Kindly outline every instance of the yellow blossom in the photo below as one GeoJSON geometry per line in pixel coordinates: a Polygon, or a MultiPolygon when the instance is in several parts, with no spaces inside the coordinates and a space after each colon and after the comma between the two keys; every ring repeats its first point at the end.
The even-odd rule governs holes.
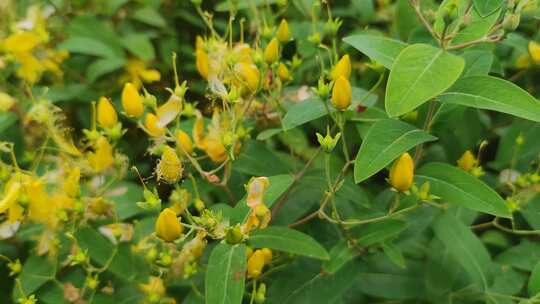
{"type": "Polygon", "coordinates": [[[18,182],[13,182],[7,184],[4,190],[4,193],[3,197],[0,201],[0,214],[3,213],[14,205],[18,198],[20,190],[21,190],[21,184],[18,182]]]}
{"type": "Polygon", "coordinates": [[[351,71],[351,63],[350,58],[348,54],[344,54],[341,58],[336,64],[333,69],[332,71],[332,75],[331,75],[333,80],[337,80],[340,76],[342,76],[348,79],[350,77],[351,71]]]}
{"type": "Polygon", "coordinates": [[[162,179],[169,183],[174,183],[178,181],[182,176],[183,170],[183,166],[174,149],[168,146],[165,146],[159,163],[156,169],[158,180],[162,179]]]}
{"type": "Polygon", "coordinates": [[[133,84],[128,82],[124,86],[121,97],[122,105],[125,111],[128,116],[136,118],[140,117],[143,113],[144,109],[142,98],[137,89],[133,84]]]}
{"type": "Polygon", "coordinates": [[[181,148],[185,153],[190,154],[193,152],[193,143],[191,139],[187,133],[180,129],[179,128],[176,132],[176,142],[177,146],[181,148]]]}
{"type": "Polygon", "coordinates": [[[159,71],[155,69],[151,69],[147,68],[147,63],[139,59],[130,59],[124,68],[125,68],[126,74],[121,79],[121,83],[130,82],[137,88],[141,87],[143,83],[150,83],[158,81],[161,79],[161,75],[159,71]]]}
{"type": "Polygon", "coordinates": [[[473,154],[470,150],[466,150],[463,154],[457,161],[457,163],[458,167],[465,171],[469,172],[470,171],[475,167],[477,166],[478,162],[474,155],[473,154]]]}
{"type": "Polygon", "coordinates": [[[252,177],[247,186],[247,197],[246,202],[249,207],[253,208],[261,204],[264,204],[264,194],[269,185],[269,179],[266,177],[252,177]]]}
{"type": "Polygon", "coordinates": [[[278,67],[278,74],[279,78],[283,81],[287,81],[290,80],[291,76],[289,71],[286,65],[282,63],[280,63],[278,67]]]}
{"type": "Polygon", "coordinates": [[[156,221],[155,226],[155,231],[157,236],[165,241],[170,242],[174,241],[182,235],[183,228],[180,224],[179,220],[176,215],[176,214],[173,210],[169,208],[165,208],[159,215],[156,221]]]}
{"type": "Polygon", "coordinates": [[[396,190],[404,192],[408,190],[412,184],[413,180],[414,170],[414,163],[409,153],[405,152],[395,161],[391,168],[389,176],[389,182],[396,190]]]}
{"type": "Polygon", "coordinates": [[[540,64],[540,44],[534,41],[530,41],[528,45],[528,49],[531,56],[531,57],[536,64],[540,64]]]}
{"type": "Polygon", "coordinates": [[[41,41],[40,37],[32,32],[25,31],[21,31],[12,34],[5,39],[2,44],[2,47],[4,51],[12,53],[28,52],[35,48],[41,41]]]}
{"type": "Polygon", "coordinates": [[[250,278],[258,278],[262,273],[262,271],[264,267],[266,258],[264,253],[260,250],[256,250],[249,258],[247,264],[247,277],[250,278]]]}
{"type": "Polygon", "coordinates": [[[109,142],[104,136],[100,136],[96,141],[93,147],[95,152],[88,152],[87,158],[91,167],[95,172],[100,173],[111,167],[114,161],[113,156],[113,149],[109,142]]]}
{"type": "Polygon", "coordinates": [[[158,124],[158,120],[156,116],[152,113],[147,113],[145,120],[145,127],[147,131],[151,136],[155,137],[159,137],[164,135],[166,130],[164,127],[159,127],[158,124]]]}
{"type": "Polygon", "coordinates": [[[152,275],[149,279],[148,283],[144,284],[139,284],[139,288],[147,295],[150,297],[151,296],[156,296],[159,298],[164,295],[166,290],[162,279],[158,277],[152,275]]]}
{"type": "Polygon", "coordinates": [[[201,76],[205,79],[208,79],[209,69],[209,60],[208,55],[205,51],[201,49],[197,49],[196,52],[196,66],[197,70],[201,76]]]}
{"type": "Polygon", "coordinates": [[[261,251],[264,255],[265,259],[265,264],[269,264],[271,261],[273,256],[272,251],[268,248],[262,248],[261,251]]]}
{"type": "Polygon", "coordinates": [[[234,69],[243,84],[247,87],[249,92],[253,92],[257,90],[259,85],[260,79],[260,72],[254,64],[242,62],[236,64],[234,69]]]}
{"type": "Polygon", "coordinates": [[[291,35],[287,21],[284,19],[282,19],[277,30],[276,36],[279,41],[283,43],[284,42],[291,40],[291,35]]]}
{"type": "Polygon", "coordinates": [[[336,109],[342,111],[347,109],[351,103],[352,95],[352,91],[351,86],[348,79],[343,76],[339,76],[335,82],[332,91],[332,103],[336,109]]]}
{"type": "Polygon", "coordinates": [[[100,97],[97,107],[97,120],[100,126],[104,128],[111,128],[115,126],[118,121],[117,113],[110,101],[105,97],[100,97]]]}
{"type": "Polygon", "coordinates": [[[166,103],[158,107],[156,111],[157,121],[157,127],[164,127],[175,119],[178,115],[182,109],[182,100],[176,95],[172,94],[166,103]]]}
{"type": "Polygon", "coordinates": [[[79,195],[80,189],[79,180],[80,182],[80,168],[78,167],[72,167],[74,168],[70,168],[66,177],[63,184],[63,189],[66,194],[71,197],[75,197],[79,195]]]}
{"type": "Polygon", "coordinates": [[[275,38],[271,38],[273,39],[269,42],[264,51],[264,59],[267,64],[271,64],[275,62],[279,57],[279,43],[277,39],[275,38]]]}

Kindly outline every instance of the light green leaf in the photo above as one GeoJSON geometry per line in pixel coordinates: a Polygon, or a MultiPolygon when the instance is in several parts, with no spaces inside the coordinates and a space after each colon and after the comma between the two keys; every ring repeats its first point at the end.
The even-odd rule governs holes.
{"type": "MultiPolygon", "coordinates": [[[[500,14],[500,9],[486,17],[481,17],[476,10],[472,10],[471,16],[471,20],[470,24],[460,31],[452,41],[452,45],[455,45],[477,40],[485,37],[496,23],[500,14]]],[[[480,0],[483,1],[489,1],[487,0],[480,0]]]]}
{"type": "Polygon", "coordinates": [[[474,6],[480,15],[484,17],[489,15],[499,8],[502,4],[504,0],[474,0],[474,6]]]}
{"type": "Polygon", "coordinates": [[[369,246],[386,241],[387,240],[398,235],[407,227],[407,223],[401,220],[396,220],[391,219],[367,224],[356,229],[352,233],[356,237],[358,246],[369,246]]]}
{"type": "Polygon", "coordinates": [[[530,297],[533,297],[540,293],[540,260],[535,266],[533,270],[529,279],[528,286],[528,292],[530,297]]]}
{"type": "Polygon", "coordinates": [[[451,214],[447,213],[437,219],[434,223],[433,228],[438,239],[443,242],[450,254],[465,270],[472,282],[476,283],[480,287],[486,290],[491,283],[492,277],[491,269],[492,265],[491,259],[488,252],[481,242],[469,228],[451,214]]]}
{"type": "Polygon", "coordinates": [[[442,50],[426,44],[415,44],[407,47],[400,53],[395,62],[390,73],[386,91],[386,96],[385,105],[387,113],[392,117],[402,115],[413,110],[427,101],[443,92],[451,86],[459,77],[464,68],[464,60],[460,57],[453,55],[442,50]]]}
{"type": "Polygon", "coordinates": [[[344,42],[352,46],[367,56],[372,60],[381,64],[388,69],[392,69],[393,63],[398,55],[407,45],[406,43],[385,37],[371,34],[361,34],[357,35],[354,35],[343,38],[344,42]]]}
{"type": "Polygon", "coordinates": [[[329,253],[316,241],[310,236],[298,231],[284,227],[274,226],[264,229],[258,230],[251,234],[249,238],[249,243],[256,247],[267,247],[271,249],[310,257],[323,260],[329,260],[329,253]]]}
{"type": "Polygon", "coordinates": [[[512,83],[502,79],[490,76],[473,76],[469,77],[465,77],[457,81],[450,89],[439,96],[440,101],[463,105],[477,108],[498,111],[538,122],[540,122],[540,102],[524,90],[512,83]]]}
{"type": "Polygon", "coordinates": [[[125,64],[125,58],[111,57],[109,58],[105,58],[99,59],[89,65],[87,70],[86,75],[89,81],[92,82],[104,75],[119,69],[125,64]]]}
{"type": "Polygon", "coordinates": [[[5,113],[0,113],[0,136],[5,130],[9,130],[10,126],[12,126],[18,119],[18,118],[16,114],[11,112],[3,112],[5,113]]]}
{"type": "Polygon", "coordinates": [[[152,7],[150,6],[146,6],[142,8],[135,11],[132,16],[134,19],[147,24],[158,27],[164,27],[166,26],[166,22],[165,20],[159,12],[152,7]]]}
{"type": "Polygon", "coordinates": [[[462,77],[473,76],[481,76],[486,75],[490,72],[494,59],[494,55],[489,51],[471,50],[463,53],[462,56],[465,60],[466,65],[465,66],[462,77]]]}
{"type": "Polygon", "coordinates": [[[117,57],[118,55],[115,50],[108,45],[104,42],[90,37],[79,37],[71,37],[61,43],[58,47],[61,49],[65,49],[72,53],[77,53],[81,54],[98,56],[105,57],[117,57]]]}
{"type": "Polygon", "coordinates": [[[406,123],[393,119],[384,119],[378,121],[373,124],[367,133],[355,160],[354,173],[355,182],[359,183],[380,171],[404,152],[424,142],[437,140],[435,137],[406,123]]]}
{"type": "Polygon", "coordinates": [[[219,243],[213,250],[209,259],[205,279],[205,295],[207,304],[238,304],[242,303],[242,298],[244,293],[245,283],[246,261],[246,248],[244,244],[235,245],[231,245],[224,243],[219,243]]]}
{"type": "Polygon", "coordinates": [[[144,34],[131,34],[123,37],[121,41],[122,41],[123,46],[133,54],[143,60],[151,60],[155,58],[155,53],[154,48],[148,36],[144,34]]]}
{"type": "Polygon", "coordinates": [[[419,169],[414,177],[418,185],[429,181],[430,187],[430,193],[440,197],[442,202],[446,202],[478,211],[501,217],[510,218],[511,215],[507,208],[504,200],[490,187],[475,177],[456,167],[443,163],[428,163],[419,169]]]}
{"type": "MultiPolygon", "coordinates": [[[[22,293],[23,291],[25,296],[33,293],[43,285],[47,282],[55,278],[56,271],[56,267],[55,262],[50,260],[46,257],[40,257],[35,255],[31,255],[25,262],[21,272],[19,278],[21,285],[22,293]]],[[[21,296],[20,292],[16,286],[14,286],[13,293],[16,299],[21,296]]]]}

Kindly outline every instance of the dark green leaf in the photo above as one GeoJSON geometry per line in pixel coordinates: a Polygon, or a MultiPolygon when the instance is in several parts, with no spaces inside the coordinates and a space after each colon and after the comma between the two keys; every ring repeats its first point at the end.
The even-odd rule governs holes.
{"type": "Polygon", "coordinates": [[[316,241],[310,236],[298,231],[284,227],[273,226],[265,229],[258,230],[251,234],[249,238],[249,243],[258,248],[265,247],[276,250],[310,257],[324,260],[328,260],[329,258],[328,252],[316,241]]]}
{"type": "MultiPolygon", "coordinates": [[[[33,293],[39,288],[47,282],[54,279],[56,274],[56,261],[50,261],[47,257],[43,257],[32,255],[25,261],[22,270],[19,276],[22,291],[24,295],[28,295],[33,293]]],[[[14,290],[15,299],[21,296],[18,288],[15,285],[14,290]]]]}

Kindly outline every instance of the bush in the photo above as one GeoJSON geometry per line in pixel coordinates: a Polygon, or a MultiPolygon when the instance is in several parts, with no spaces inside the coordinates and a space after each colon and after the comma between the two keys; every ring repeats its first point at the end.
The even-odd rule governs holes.
{"type": "Polygon", "coordinates": [[[0,257],[0,303],[349,303],[540,303],[540,105],[538,29],[540,13],[536,0],[391,0],[325,1],[299,0],[191,1],[5,0],[0,5],[0,257]]]}

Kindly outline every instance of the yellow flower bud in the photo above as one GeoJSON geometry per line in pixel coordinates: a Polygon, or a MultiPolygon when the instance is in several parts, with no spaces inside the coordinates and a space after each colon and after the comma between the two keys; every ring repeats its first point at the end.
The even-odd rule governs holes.
{"type": "Polygon", "coordinates": [[[125,111],[128,116],[137,118],[141,116],[144,110],[142,98],[138,92],[137,88],[133,84],[128,82],[124,86],[121,97],[122,105],[125,111]]]}
{"type": "Polygon", "coordinates": [[[157,117],[153,114],[149,112],[146,116],[145,121],[145,127],[148,133],[152,136],[156,137],[163,136],[165,133],[165,128],[163,127],[159,127],[158,125],[158,121],[157,117]]]}
{"type": "Polygon", "coordinates": [[[332,102],[335,108],[342,111],[347,109],[351,103],[352,95],[352,91],[351,86],[348,79],[343,76],[339,76],[335,82],[332,91],[332,102]]]}
{"type": "Polygon", "coordinates": [[[107,169],[112,165],[114,161],[113,156],[113,149],[112,147],[104,136],[100,136],[97,140],[94,146],[94,152],[88,152],[88,160],[91,166],[97,173],[101,173],[107,169]]]}
{"type": "Polygon", "coordinates": [[[290,40],[291,38],[291,34],[289,29],[288,22],[284,19],[282,19],[279,26],[277,31],[276,36],[280,43],[281,42],[286,42],[290,40]]]}
{"type": "Polygon", "coordinates": [[[405,152],[395,161],[391,168],[389,178],[389,182],[392,186],[394,188],[400,191],[407,191],[410,187],[412,185],[414,172],[414,163],[409,153],[405,152]]]}
{"type": "Polygon", "coordinates": [[[275,38],[271,38],[273,39],[269,42],[264,51],[264,59],[266,63],[271,64],[278,60],[279,54],[279,43],[277,39],[275,38]]]}
{"type": "Polygon", "coordinates": [[[534,41],[530,41],[528,45],[529,52],[533,60],[536,64],[540,64],[540,44],[534,41]]]}
{"type": "Polygon", "coordinates": [[[114,126],[118,121],[117,113],[113,106],[110,102],[106,97],[100,97],[97,107],[97,120],[100,126],[104,128],[110,128],[114,126]]]}
{"type": "Polygon", "coordinates": [[[21,184],[18,182],[15,182],[7,184],[4,190],[4,196],[0,202],[0,213],[4,213],[7,209],[11,208],[18,198],[19,193],[21,188],[21,184]]]}
{"type": "Polygon", "coordinates": [[[206,141],[205,139],[204,149],[206,153],[214,163],[220,163],[226,160],[227,156],[227,151],[225,147],[221,142],[222,141],[211,139],[207,139],[206,141]]]}
{"type": "Polygon", "coordinates": [[[477,161],[475,157],[471,151],[467,149],[463,154],[457,161],[457,163],[458,167],[465,171],[469,172],[470,171],[477,165],[477,161]]]}
{"type": "Polygon", "coordinates": [[[350,77],[351,71],[351,63],[350,58],[348,54],[344,54],[341,58],[336,64],[333,69],[331,75],[333,80],[338,80],[336,79],[340,77],[338,76],[342,76],[348,79],[350,77]]]}
{"type": "Polygon", "coordinates": [[[179,128],[176,132],[176,142],[177,146],[181,147],[183,151],[189,154],[193,153],[193,143],[191,139],[187,133],[180,129],[179,128]]]}
{"type": "Polygon", "coordinates": [[[178,181],[182,176],[183,170],[183,166],[174,149],[168,146],[165,146],[159,163],[156,169],[158,180],[162,179],[169,183],[174,183],[178,181]]]}
{"type": "Polygon", "coordinates": [[[203,49],[204,45],[204,41],[202,37],[198,35],[196,36],[196,40],[195,44],[196,50],[203,49]]]}
{"type": "Polygon", "coordinates": [[[256,91],[259,85],[260,79],[260,73],[256,66],[253,64],[241,62],[235,65],[235,71],[238,75],[240,79],[251,92],[256,91]]]}
{"type": "Polygon", "coordinates": [[[260,250],[256,250],[249,258],[247,264],[247,274],[248,278],[256,278],[260,276],[262,272],[263,268],[265,264],[265,254],[260,250]]]}
{"type": "Polygon", "coordinates": [[[209,69],[209,60],[208,55],[205,51],[201,49],[197,49],[196,52],[196,66],[197,70],[201,76],[205,79],[208,79],[209,69]]]}
{"type": "Polygon", "coordinates": [[[286,81],[290,80],[291,76],[289,71],[286,65],[282,63],[280,63],[278,67],[278,75],[281,80],[285,82],[286,81]]]}
{"type": "Polygon", "coordinates": [[[155,226],[155,231],[157,236],[167,242],[171,242],[175,240],[180,237],[183,231],[183,227],[180,224],[179,220],[176,215],[176,214],[173,210],[169,208],[165,208],[159,215],[156,221],[155,226]]]}
{"type": "Polygon", "coordinates": [[[268,248],[262,248],[261,250],[264,255],[265,259],[265,264],[269,264],[271,261],[273,256],[272,251],[268,248]]]}

